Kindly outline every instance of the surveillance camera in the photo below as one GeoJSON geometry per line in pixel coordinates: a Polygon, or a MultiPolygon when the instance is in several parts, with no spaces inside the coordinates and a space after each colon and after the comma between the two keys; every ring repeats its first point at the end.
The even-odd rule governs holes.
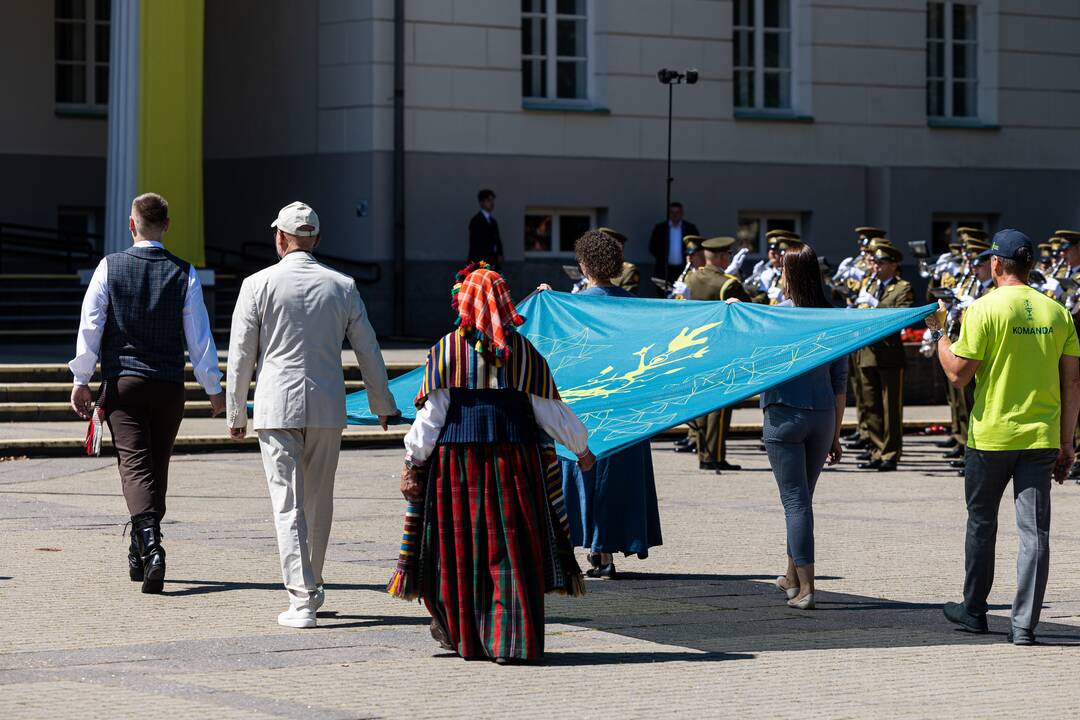
{"type": "Polygon", "coordinates": [[[662,68],[657,72],[657,76],[660,83],[665,84],[670,84],[678,79],[679,75],[678,71],[671,70],[666,68],[662,68]]]}

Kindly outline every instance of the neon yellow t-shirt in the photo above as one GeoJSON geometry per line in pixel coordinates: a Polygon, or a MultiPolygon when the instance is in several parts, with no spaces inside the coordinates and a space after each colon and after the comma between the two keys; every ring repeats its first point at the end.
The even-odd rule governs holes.
{"type": "Polygon", "coordinates": [[[1028,286],[1004,286],[978,299],[965,312],[959,339],[951,348],[958,357],[982,361],[975,374],[975,402],[969,424],[968,447],[980,450],[1058,449],[1060,445],[1060,416],[1061,410],[1059,362],[1062,355],[1080,356],[1080,347],[1072,318],[1063,306],[1028,286]]]}

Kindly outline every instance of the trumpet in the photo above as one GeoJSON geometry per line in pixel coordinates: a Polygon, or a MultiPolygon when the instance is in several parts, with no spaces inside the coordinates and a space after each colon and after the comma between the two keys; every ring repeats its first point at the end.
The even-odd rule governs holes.
{"type": "Polygon", "coordinates": [[[673,285],[672,290],[668,297],[671,299],[677,299],[681,300],[686,299],[685,294],[679,291],[680,286],[684,286],[684,281],[686,277],[692,269],[692,264],[688,255],[684,268],[673,285]]]}

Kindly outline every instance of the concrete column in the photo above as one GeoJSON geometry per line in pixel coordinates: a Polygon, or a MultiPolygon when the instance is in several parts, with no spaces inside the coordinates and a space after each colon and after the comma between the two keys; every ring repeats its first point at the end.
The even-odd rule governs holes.
{"type": "Polygon", "coordinates": [[[112,5],[108,121],[107,178],[105,229],[105,253],[121,251],[131,243],[127,220],[129,216],[131,200],[136,194],[139,118],[139,76],[140,0],[113,0],[112,5]]]}

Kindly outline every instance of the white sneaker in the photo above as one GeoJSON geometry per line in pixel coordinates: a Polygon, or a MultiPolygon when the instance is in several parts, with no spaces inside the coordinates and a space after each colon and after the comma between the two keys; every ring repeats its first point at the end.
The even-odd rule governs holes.
{"type": "Polygon", "coordinates": [[[279,614],[278,619],[279,625],[294,628],[316,628],[316,615],[314,610],[307,608],[296,609],[292,608],[279,614]]]}
{"type": "Polygon", "coordinates": [[[325,592],[323,587],[319,586],[312,595],[309,603],[313,611],[319,610],[323,605],[325,601],[325,592]]]}

